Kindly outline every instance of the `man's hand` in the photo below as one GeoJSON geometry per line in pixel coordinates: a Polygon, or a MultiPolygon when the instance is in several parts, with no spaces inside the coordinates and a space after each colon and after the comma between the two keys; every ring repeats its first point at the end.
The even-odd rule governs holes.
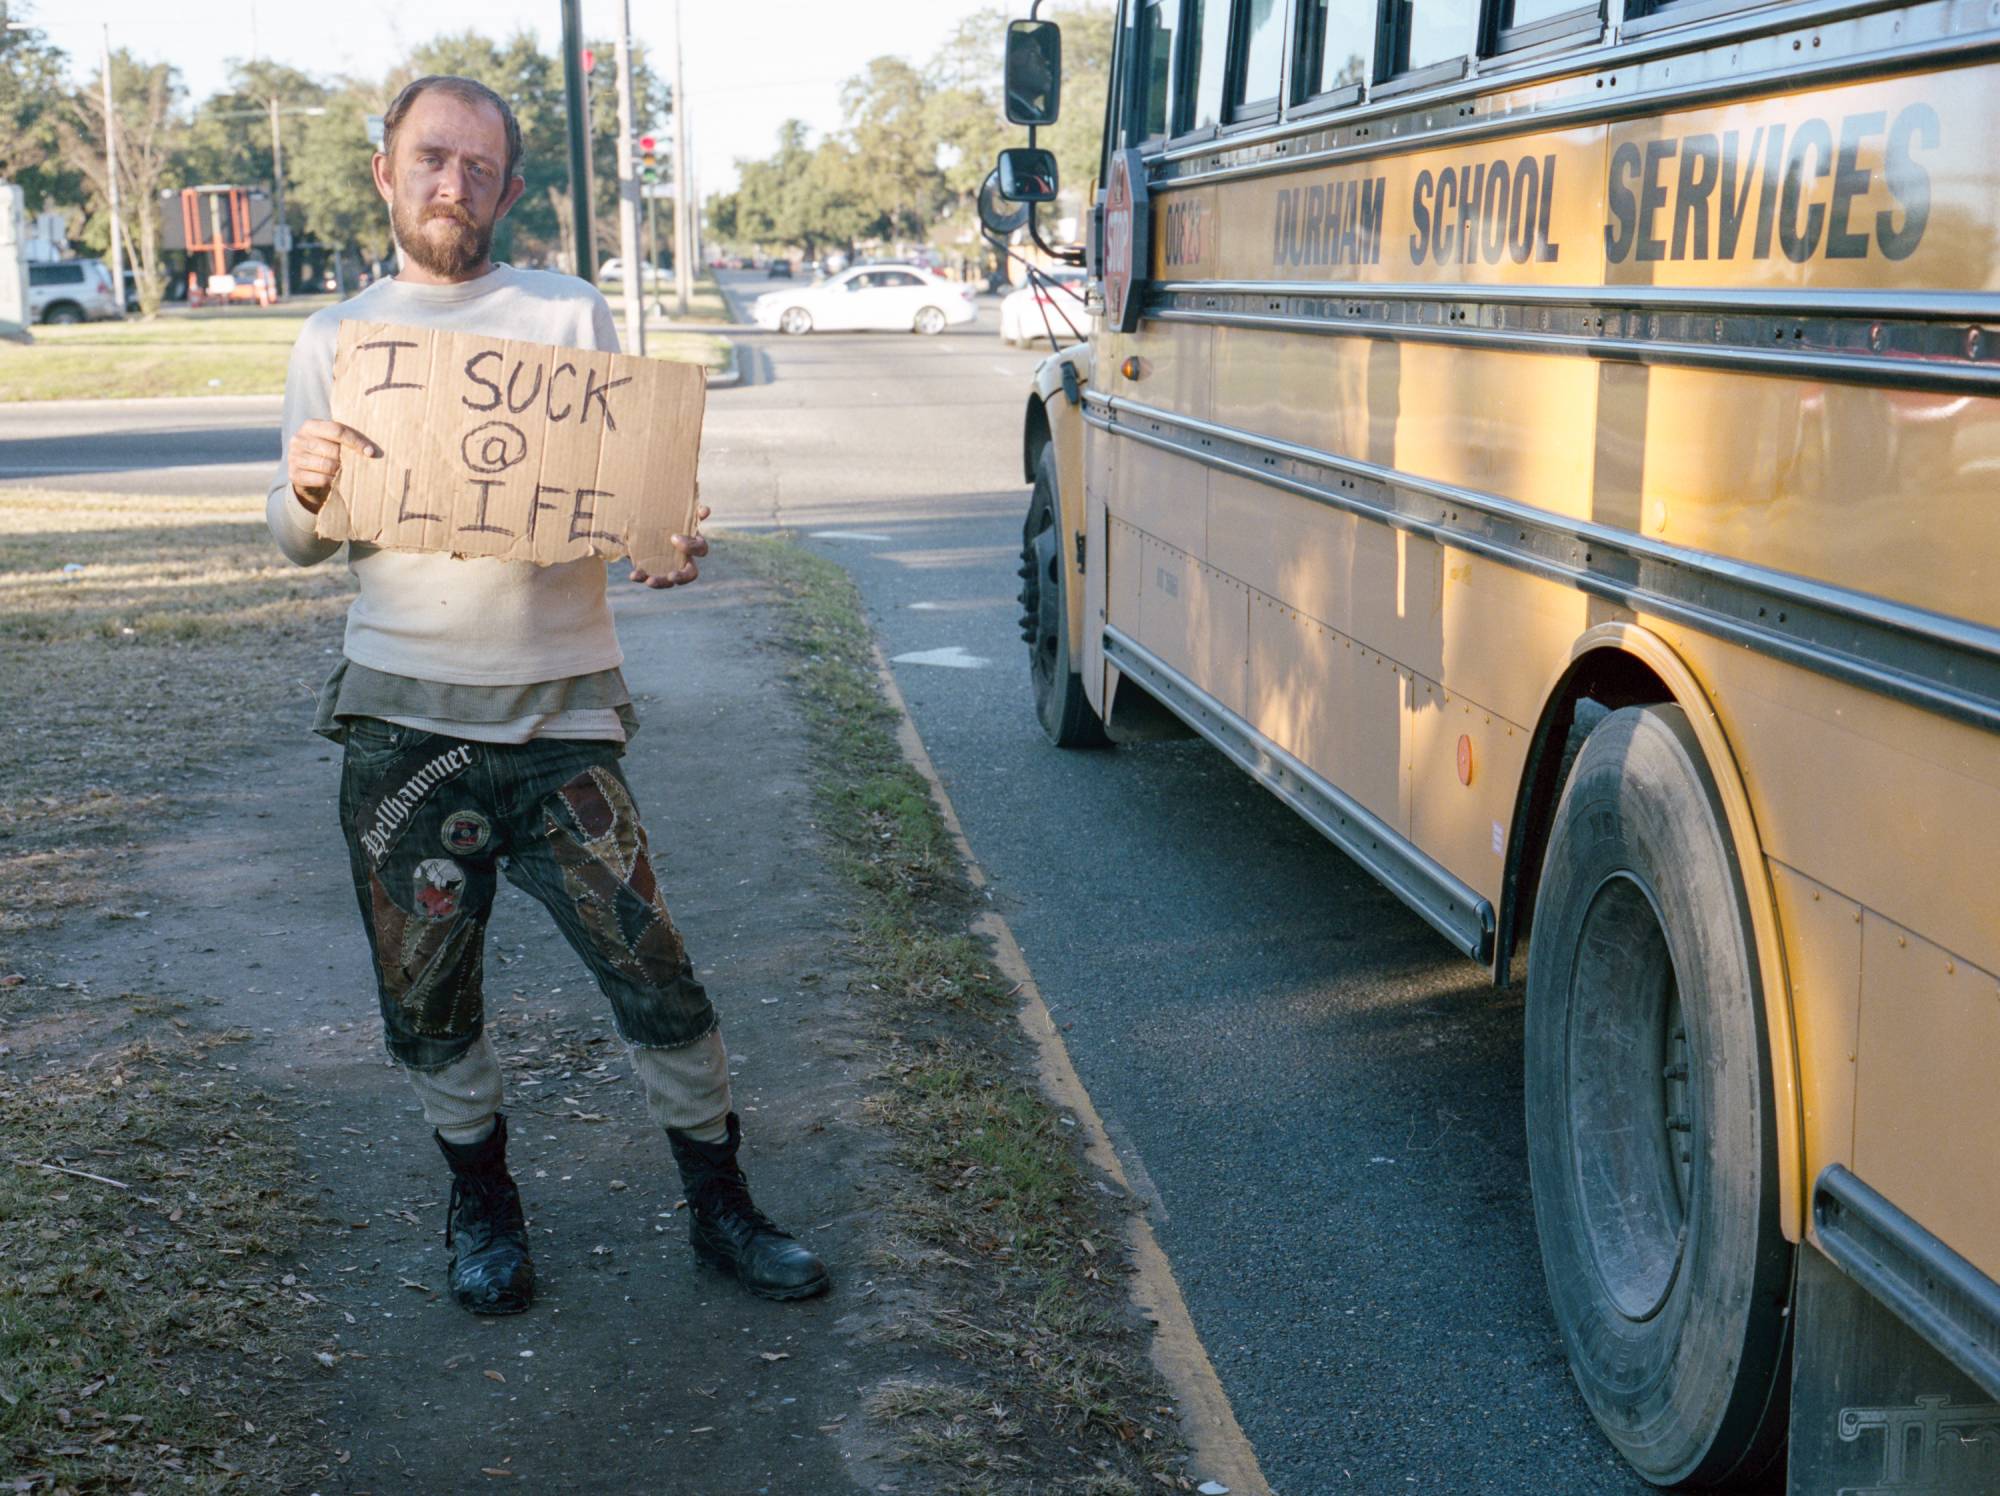
{"type": "MultiPolygon", "coordinates": [[[[650,575],[635,564],[632,569],[631,581],[657,589],[661,589],[691,583],[697,579],[699,574],[697,559],[708,554],[709,548],[707,540],[700,535],[688,536],[676,534],[671,537],[671,543],[678,555],[681,564],[670,572],[650,575]]],[[[698,508],[698,522],[706,520],[712,511],[705,505],[698,508]]]]}
{"type": "Polygon", "coordinates": [[[309,419],[301,424],[288,449],[288,471],[295,498],[308,511],[315,514],[324,506],[340,467],[343,447],[351,447],[367,456],[380,458],[382,451],[376,444],[349,426],[327,419],[309,419]]]}

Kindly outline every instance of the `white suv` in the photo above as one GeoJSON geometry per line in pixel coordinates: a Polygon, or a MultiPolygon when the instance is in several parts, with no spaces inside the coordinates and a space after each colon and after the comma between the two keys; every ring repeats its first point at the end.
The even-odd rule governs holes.
{"type": "Polygon", "coordinates": [[[58,324],[123,317],[123,311],[109,268],[99,259],[81,259],[51,263],[30,263],[29,268],[28,313],[31,321],[58,324]]]}

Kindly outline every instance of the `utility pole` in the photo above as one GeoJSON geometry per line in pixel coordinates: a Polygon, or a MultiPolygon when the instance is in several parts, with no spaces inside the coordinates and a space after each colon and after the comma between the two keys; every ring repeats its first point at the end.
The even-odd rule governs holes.
{"type": "Polygon", "coordinates": [[[653,190],[649,190],[646,201],[646,255],[647,275],[653,287],[652,296],[655,312],[664,314],[665,308],[660,295],[660,279],[658,271],[657,200],[653,190]]]}
{"type": "Polygon", "coordinates": [[[102,64],[109,208],[110,214],[110,257],[113,282],[121,318],[125,307],[122,218],[116,149],[116,122],[112,75],[112,60],[107,23],[102,23],[102,64]]]}
{"type": "Polygon", "coordinates": [[[582,41],[578,0],[562,0],[562,34],[573,225],[574,273],[587,282],[595,281],[594,239],[590,195],[589,153],[589,121],[582,64],[582,41]]]}
{"type": "Polygon", "coordinates": [[[622,0],[617,45],[617,91],[619,134],[617,146],[620,246],[625,298],[626,352],[641,357],[645,352],[645,330],[638,218],[639,183],[634,157],[633,86],[630,41],[630,0],[622,0]]]}
{"type": "Polygon", "coordinates": [[[273,153],[273,207],[274,211],[273,240],[274,256],[277,260],[278,293],[282,300],[290,297],[290,260],[291,238],[285,210],[284,186],[285,180],[282,152],[279,99],[274,93],[269,100],[273,153]]]}
{"type": "Polygon", "coordinates": [[[684,33],[681,0],[675,0],[674,99],[674,244],[676,299],[676,314],[683,318],[688,315],[692,288],[693,248],[688,200],[690,179],[688,143],[688,113],[684,74],[684,33]]]}

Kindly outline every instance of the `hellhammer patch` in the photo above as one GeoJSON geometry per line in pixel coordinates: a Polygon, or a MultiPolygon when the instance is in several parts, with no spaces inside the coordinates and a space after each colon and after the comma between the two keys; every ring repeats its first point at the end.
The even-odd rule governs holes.
{"type": "Polygon", "coordinates": [[[379,868],[417,811],[434,790],[465,772],[474,762],[475,750],[469,745],[463,744],[425,759],[421,754],[407,755],[383,779],[390,786],[365,808],[359,820],[361,845],[379,868]]]}

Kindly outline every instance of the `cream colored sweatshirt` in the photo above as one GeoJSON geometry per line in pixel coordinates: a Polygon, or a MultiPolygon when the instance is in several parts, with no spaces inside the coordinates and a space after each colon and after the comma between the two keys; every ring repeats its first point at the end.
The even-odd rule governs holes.
{"type": "MultiPolygon", "coordinates": [[[[386,550],[357,543],[350,548],[350,566],[360,586],[346,625],[344,653],[352,662],[394,675],[458,685],[520,685],[578,676],[618,667],[623,661],[606,596],[606,562],[594,557],[553,565],[386,550]]],[[[339,324],[348,318],[501,336],[562,346],[617,352],[618,340],[612,313],[598,290],[571,276],[499,265],[478,280],[440,287],[386,279],[308,319],[291,356],[283,413],[283,448],[267,501],[267,522],[279,546],[294,563],[311,566],[330,557],[339,546],[314,535],[314,519],[293,494],[283,453],[304,420],[329,417],[334,355],[339,324]]]]}

